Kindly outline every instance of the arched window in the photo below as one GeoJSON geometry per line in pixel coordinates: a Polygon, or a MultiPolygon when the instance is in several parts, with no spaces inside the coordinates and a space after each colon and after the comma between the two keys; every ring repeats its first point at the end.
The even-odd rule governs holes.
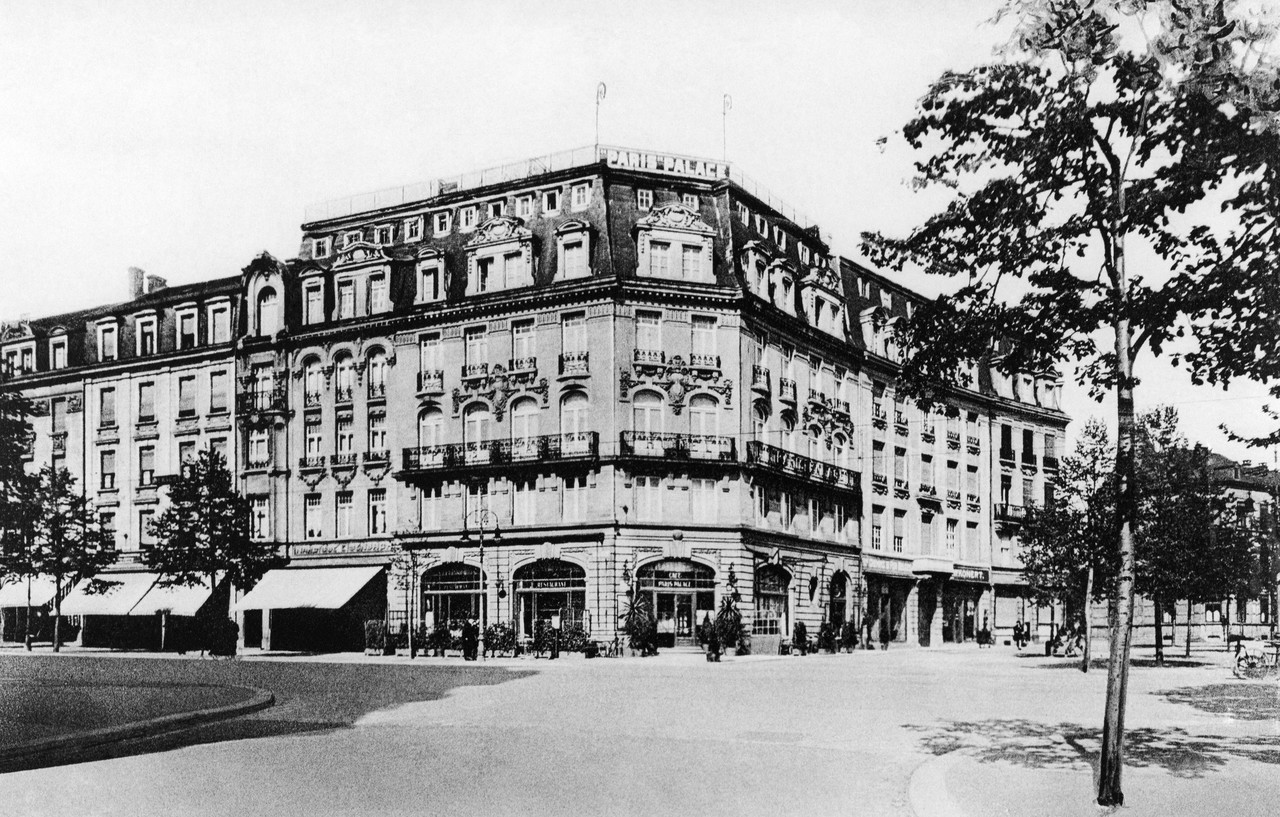
{"type": "Polygon", "coordinates": [[[786,411],[781,414],[781,427],[779,431],[779,447],[794,450],[794,434],[796,426],[796,422],[794,412],[786,411]]]}
{"type": "Polygon", "coordinates": [[[848,618],[848,574],[843,571],[838,571],[833,575],[829,585],[828,606],[828,620],[833,626],[838,637],[840,628],[848,618]]]}
{"type": "Polygon", "coordinates": [[[306,405],[318,405],[323,391],[323,374],[319,360],[313,357],[307,361],[304,367],[304,401],[306,405]]]}
{"type": "Polygon", "coordinates": [[[806,431],[805,435],[807,439],[807,456],[811,459],[819,461],[823,459],[822,431],[819,426],[814,425],[809,427],[806,431]]]}
{"type": "Polygon", "coordinates": [[[335,362],[335,399],[339,402],[350,402],[352,397],[354,382],[354,360],[350,354],[342,354],[335,362]]]}
{"type": "Polygon", "coordinates": [[[442,565],[426,571],[421,578],[423,603],[421,608],[429,625],[460,629],[466,619],[477,619],[483,627],[485,615],[484,595],[487,583],[478,567],[455,562],[442,565]]]}
{"type": "Polygon", "coordinates": [[[729,454],[728,444],[718,437],[718,402],[715,398],[705,395],[697,395],[690,399],[689,406],[691,429],[690,450],[693,457],[705,459],[719,459],[729,454]]]}
{"type": "Polygon", "coordinates": [[[566,452],[581,453],[586,451],[589,446],[589,434],[588,421],[589,399],[586,394],[580,391],[567,393],[561,400],[561,421],[562,449],[566,452]]]}
{"type": "Polygon", "coordinates": [[[278,295],[275,289],[269,286],[261,288],[257,297],[257,326],[259,335],[271,335],[279,330],[279,302],[278,295]]]}
{"type": "Polygon", "coordinates": [[[633,397],[633,442],[635,453],[652,454],[661,454],[662,398],[657,392],[641,391],[633,397]]]}
{"type": "Polygon", "coordinates": [[[788,595],[790,576],[784,569],[776,565],[763,565],[756,569],[755,582],[755,615],[753,623],[753,634],[756,635],[789,637],[788,614],[788,595]]]}
{"type": "Polygon", "coordinates": [[[528,459],[537,457],[538,409],[536,401],[528,396],[514,402],[511,409],[511,437],[513,458],[528,459]]]}
{"type": "Polygon", "coordinates": [[[751,417],[751,426],[752,438],[763,442],[765,438],[768,410],[763,404],[758,402],[753,407],[751,417]]]}
{"type": "Polygon", "coordinates": [[[443,412],[439,408],[431,407],[420,411],[418,418],[418,449],[417,453],[418,467],[437,467],[444,464],[444,455],[442,446],[444,418],[443,412]]]}
{"type": "Polygon", "coordinates": [[[586,607],[586,574],[583,568],[571,563],[547,558],[519,568],[512,574],[512,583],[515,593],[516,615],[521,638],[533,637],[539,630],[538,622],[545,622],[544,627],[550,625],[558,617],[561,630],[561,638],[565,638],[565,631],[571,628],[589,630],[586,607]]]}
{"type": "Polygon", "coordinates": [[[369,355],[367,366],[368,396],[374,398],[384,397],[386,384],[387,360],[386,354],[381,350],[377,350],[369,355]]]}
{"type": "Polygon", "coordinates": [[[482,404],[475,403],[468,407],[464,415],[464,445],[468,462],[478,462],[487,461],[489,456],[488,446],[484,444],[489,438],[491,415],[490,410],[482,404]]]}
{"type": "Polygon", "coordinates": [[[848,467],[847,458],[847,441],[844,435],[838,433],[833,436],[833,463],[841,467],[848,467]]]}

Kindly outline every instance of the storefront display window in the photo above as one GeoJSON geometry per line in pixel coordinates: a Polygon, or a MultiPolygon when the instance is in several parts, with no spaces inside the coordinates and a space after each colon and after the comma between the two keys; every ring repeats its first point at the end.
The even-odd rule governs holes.
{"type": "Polygon", "coordinates": [[[426,623],[431,626],[443,625],[459,630],[463,621],[474,618],[484,627],[485,612],[484,595],[487,585],[483,580],[480,568],[460,563],[447,563],[424,572],[422,579],[423,612],[426,623]]]}
{"type": "Polygon", "coordinates": [[[756,569],[755,598],[756,609],[753,627],[753,635],[788,635],[788,588],[791,576],[782,568],[775,565],[766,565],[756,569]]]}
{"type": "Polygon", "coordinates": [[[513,579],[516,595],[520,638],[532,638],[538,621],[552,622],[558,615],[563,630],[573,626],[585,627],[586,589],[585,569],[571,563],[550,559],[536,562],[516,570],[513,579]]]}

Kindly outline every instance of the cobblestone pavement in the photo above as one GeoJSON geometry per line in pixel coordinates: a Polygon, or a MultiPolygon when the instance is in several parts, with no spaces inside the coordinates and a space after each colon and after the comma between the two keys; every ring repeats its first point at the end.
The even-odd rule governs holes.
{"type": "MultiPolygon", "coordinates": [[[[750,658],[714,665],[695,655],[667,654],[654,659],[462,662],[437,659],[365,661],[348,655],[331,660],[204,662],[85,656],[0,658],[0,675],[69,679],[87,673],[106,680],[120,671],[178,682],[201,678],[275,691],[279,705],[263,712],[129,747],[131,756],[3,776],[13,814],[400,814],[441,813],[532,814],[913,814],[1098,814],[1091,797],[1092,766],[1101,720],[1105,670],[1081,674],[1065,661],[993,650],[953,647],[796,658],[750,658]]],[[[1131,671],[1129,814],[1192,813],[1236,790],[1251,798],[1280,796],[1275,688],[1232,680],[1221,655],[1204,655],[1188,666],[1153,669],[1139,665],[1131,671]],[[1170,804],[1166,791],[1183,793],[1170,804]]]]}

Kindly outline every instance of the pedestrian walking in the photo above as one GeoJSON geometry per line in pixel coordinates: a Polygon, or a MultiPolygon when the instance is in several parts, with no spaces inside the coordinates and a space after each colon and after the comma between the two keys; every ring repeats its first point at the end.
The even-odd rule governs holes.
{"type": "Polygon", "coordinates": [[[888,616],[882,612],[880,619],[880,646],[881,650],[887,650],[889,641],[891,637],[891,628],[888,616]]]}
{"type": "Polygon", "coordinates": [[[1019,619],[1015,624],[1013,630],[1013,638],[1016,649],[1021,650],[1022,646],[1023,632],[1023,622],[1019,619]]]}
{"type": "Polygon", "coordinates": [[[468,619],[464,624],[462,630],[463,655],[464,660],[473,661],[477,660],[478,645],[479,637],[479,629],[477,624],[473,619],[468,619]]]}

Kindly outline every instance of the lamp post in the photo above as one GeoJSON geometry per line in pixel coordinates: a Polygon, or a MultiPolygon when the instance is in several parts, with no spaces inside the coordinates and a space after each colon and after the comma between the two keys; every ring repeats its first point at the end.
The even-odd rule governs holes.
{"type": "Polygon", "coordinates": [[[470,544],[470,532],[469,525],[474,522],[479,538],[479,558],[481,574],[480,581],[481,608],[480,615],[481,620],[485,620],[487,613],[487,600],[485,566],[485,538],[486,532],[491,531],[494,545],[498,547],[501,543],[501,534],[498,516],[486,508],[482,507],[469,512],[465,512],[463,516],[463,529],[461,540],[464,547],[470,544]]]}

